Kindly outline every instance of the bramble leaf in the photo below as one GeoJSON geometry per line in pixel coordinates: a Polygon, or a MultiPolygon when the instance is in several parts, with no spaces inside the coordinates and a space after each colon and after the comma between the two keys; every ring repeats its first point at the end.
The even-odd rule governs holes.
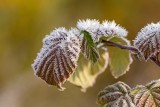
{"type": "Polygon", "coordinates": [[[134,99],[133,99],[136,106],[137,107],[160,107],[160,80],[155,80],[157,81],[152,81],[152,82],[144,86],[140,85],[142,86],[137,86],[135,89],[131,90],[131,94],[133,95],[134,99]]]}
{"type": "Polygon", "coordinates": [[[41,50],[38,54],[36,59],[32,65],[33,68],[36,75],[47,82],[47,83],[51,85],[55,85],[60,89],[62,90],[63,88],[61,85],[72,75],[75,70],[77,65],[77,61],[79,56],[80,51],[80,47],[79,38],[72,33],[63,28],[59,28],[55,30],[54,30],[50,35],[45,37],[43,41],[43,46],[41,50]]]}
{"type": "MultiPolygon", "coordinates": [[[[132,60],[130,52],[127,50],[123,50],[116,47],[107,46],[107,47],[109,54],[109,63],[112,74],[115,78],[117,78],[125,74],[129,69],[130,65],[132,62],[132,60]]],[[[123,38],[113,38],[111,39],[110,40],[110,41],[115,42],[122,43],[120,44],[126,45],[130,45],[129,41],[127,39],[123,38]]]]}
{"type": "Polygon", "coordinates": [[[81,34],[82,35],[84,36],[82,42],[81,51],[85,57],[89,60],[91,60],[92,63],[98,62],[96,61],[98,60],[100,56],[99,57],[99,53],[94,42],[92,36],[89,34],[90,33],[86,31],[82,31],[81,34]]]}
{"type": "Polygon", "coordinates": [[[160,23],[155,23],[157,24],[152,23],[150,24],[149,24],[143,28],[141,30],[138,34],[135,40],[134,41],[134,45],[139,51],[144,58],[146,60],[147,60],[151,57],[153,56],[157,58],[158,58],[157,53],[159,53],[160,49],[160,23]]]}
{"type": "Polygon", "coordinates": [[[86,90],[86,88],[93,86],[98,75],[104,72],[108,65],[108,52],[103,52],[105,51],[101,52],[100,59],[94,64],[92,64],[92,62],[86,59],[82,56],[81,55],[78,62],[78,66],[75,72],[72,77],[69,78],[69,81],[73,84],[77,86],[79,86],[83,89],[81,90],[84,91],[86,90]]]}
{"type": "Polygon", "coordinates": [[[129,86],[122,82],[118,82],[116,83],[108,86],[101,91],[99,92],[98,97],[98,104],[102,107],[135,107],[135,105],[134,105],[130,96],[129,93],[131,89],[129,86]]]}

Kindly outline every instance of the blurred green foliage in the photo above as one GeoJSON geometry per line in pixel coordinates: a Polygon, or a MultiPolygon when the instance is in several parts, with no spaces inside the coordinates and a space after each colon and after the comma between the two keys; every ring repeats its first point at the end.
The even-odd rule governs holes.
{"type": "Polygon", "coordinates": [[[118,23],[125,27],[129,30],[128,39],[133,40],[139,30],[148,23],[153,22],[159,21],[160,17],[159,11],[160,9],[160,0],[93,0],[1,0],[0,3],[0,107],[57,107],[97,107],[95,102],[97,93],[105,86],[119,80],[123,81],[127,83],[131,86],[135,86],[135,84],[144,84],[144,83],[154,79],[158,79],[160,76],[160,69],[153,63],[149,62],[147,63],[138,61],[137,59],[133,59],[135,63],[133,63],[129,72],[125,75],[116,80],[111,76],[110,72],[106,72],[110,69],[107,69],[105,73],[99,77],[94,87],[88,89],[87,93],[82,93],[78,88],[72,85],[66,84],[67,90],[63,92],[59,92],[55,87],[49,87],[41,80],[33,75],[33,71],[31,68],[31,64],[35,58],[37,53],[42,45],[42,40],[45,35],[50,33],[55,27],[59,27],[64,26],[68,28],[76,25],[77,20],[81,19],[92,18],[103,20],[114,20],[118,23]]]}

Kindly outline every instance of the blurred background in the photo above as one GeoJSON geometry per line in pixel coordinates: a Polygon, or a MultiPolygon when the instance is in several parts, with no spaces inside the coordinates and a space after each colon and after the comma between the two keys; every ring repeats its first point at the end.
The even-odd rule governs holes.
{"type": "Polygon", "coordinates": [[[127,83],[133,88],[136,84],[144,84],[152,80],[160,78],[160,68],[156,65],[150,61],[146,63],[143,61],[138,61],[136,58],[130,68],[130,71],[125,75],[117,79],[114,79],[110,72],[109,68],[103,74],[98,77],[95,85],[87,90],[86,93],[81,92],[79,88],[76,87],[69,83],[66,83],[65,86],[67,89],[63,92],[58,91],[56,87],[50,87],[44,82],[39,78],[35,77],[31,65],[42,45],[42,40],[46,34],[48,34],[56,27],[66,26],[67,28],[74,27],[79,19],[85,19],[87,18],[103,20],[115,20],[119,24],[125,27],[129,32],[128,39],[133,40],[137,34],[138,31],[148,23],[154,22],[158,22],[160,18],[160,13],[159,15],[160,7],[160,0],[0,0],[0,107],[98,107],[96,101],[97,93],[107,85],[112,84],[118,81],[123,81],[127,83]]]}

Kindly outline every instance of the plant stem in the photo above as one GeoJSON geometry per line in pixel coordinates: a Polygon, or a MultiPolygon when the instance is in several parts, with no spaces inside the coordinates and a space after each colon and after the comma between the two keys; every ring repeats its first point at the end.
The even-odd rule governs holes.
{"type": "MultiPolygon", "coordinates": [[[[109,46],[118,47],[118,48],[128,50],[134,52],[136,54],[140,53],[139,52],[138,49],[132,46],[129,46],[118,43],[113,42],[104,40],[102,40],[102,43],[104,43],[109,46]]],[[[150,60],[152,60],[155,64],[156,62],[156,66],[157,64],[160,68],[160,61],[156,58],[152,56],[151,58],[150,56],[150,60]]]]}
{"type": "Polygon", "coordinates": [[[138,53],[138,49],[134,48],[136,47],[124,45],[117,43],[109,41],[102,40],[102,42],[109,46],[117,47],[122,49],[129,50],[133,52],[138,53]]]}

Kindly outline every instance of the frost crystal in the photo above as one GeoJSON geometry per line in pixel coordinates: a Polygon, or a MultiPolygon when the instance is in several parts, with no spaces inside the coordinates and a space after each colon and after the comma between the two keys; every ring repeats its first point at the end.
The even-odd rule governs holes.
{"type": "Polygon", "coordinates": [[[143,28],[141,30],[138,34],[135,40],[134,41],[134,45],[139,51],[142,55],[143,57],[144,55],[145,60],[148,60],[151,56],[155,56],[159,51],[160,47],[160,23],[154,24],[155,23],[150,23],[152,24],[149,24],[143,28]]]}
{"type": "Polygon", "coordinates": [[[111,21],[105,21],[102,23],[102,27],[101,25],[100,29],[104,36],[115,36],[122,37],[126,37],[128,33],[124,28],[116,24],[115,21],[109,22],[111,21]]]}
{"type": "Polygon", "coordinates": [[[79,20],[77,23],[77,28],[81,31],[85,31],[89,32],[92,37],[92,39],[95,41],[93,42],[98,42],[100,37],[100,31],[99,33],[100,24],[98,20],[92,19],[93,20],[88,19],[86,20],[79,20]]]}
{"type": "Polygon", "coordinates": [[[73,32],[69,31],[68,31],[64,28],[59,28],[55,30],[49,35],[47,36],[43,39],[43,47],[40,52],[38,54],[36,59],[32,65],[33,68],[35,72],[35,76],[36,75],[46,81],[48,84],[55,85],[61,89],[63,89],[61,86],[61,84],[65,82],[73,73],[75,70],[77,65],[77,61],[79,56],[80,50],[80,46],[79,39],[73,32]]]}
{"type": "Polygon", "coordinates": [[[73,34],[79,38],[80,43],[81,43],[83,38],[84,37],[80,36],[80,31],[76,28],[71,28],[69,32],[73,33],[73,34]]]}
{"type": "Polygon", "coordinates": [[[100,22],[94,19],[91,20],[89,19],[85,20],[82,20],[78,21],[77,26],[78,29],[82,31],[86,31],[89,32],[92,37],[92,40],[93,38],[94,42],[98,42],[99,41],[99,37],[100,38],[103,36],[110,36],[115,37],[113,36],[122,37],[126,37],[128,33],[124,28],[116,24],[115,21],[109,22],[111,21],[104,21],[102,24],[98,23],[100,22]]]}

